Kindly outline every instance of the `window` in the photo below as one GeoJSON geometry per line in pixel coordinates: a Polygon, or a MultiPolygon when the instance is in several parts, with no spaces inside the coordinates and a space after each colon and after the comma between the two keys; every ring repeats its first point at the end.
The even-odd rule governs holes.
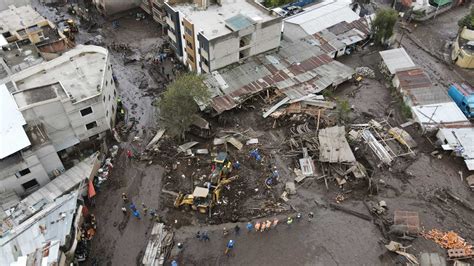
{"type": "Polygon", "coordinates": [[[193,46],[191,42],[187,41],[186,42],[187,47],[190,47],[188,48],[193,49],[193,46]]]}
{"type": "Polygon", "coordinates": [[[114,98],[115,98],[117,94],[115,89],[114,91],[114,98]]]}
{"type": "Polygon", "coordinates": [[[104,94],[103,99],[103,101],[104,103],[106,98],[104,94]]]}
{"type": "Polygon", "coordinates": [[[114,83],[113,78],[111,78],[111,82],[109,83],[113,84],[114,83]]]}
{"type": "Polygon", "coordinates": [[[37,179],[33,179],[27,182],[22,184],[22,186],[25,190],[29,190],[40,185],[39,184],[36,180],[37,179]]]}
{"type": "Polygon", "coordinates": [[[93,112],[91,107],[86,107],[88,108],[85,108],[81,110],[80,111],[82,117],[83,115],[83,117],[92,113],[93,112]]]}
{"type": "Polygon", "coordinates": [[[194,57],[193,56],[188,54],[188,59],[192,62],[194,62],[194,57]]]}
{"type": "Polygon", "coordinates": [[[115,110],[113,106],[112,107],[112,114],[114,114],[115,110]]]}
{"type": "Polygon", "coordinates": [[[19,177],[24,176],[32,172],[29,170],[31,169],[27,168],[25,169],[24,169],[16,173],[16,176],[19,177]]]}
{"type": "Polygon", "coordinates": [[[111,95],[109,95],[108,100],[109,102],[111,99],[111,95]]]}
{"type": "Polygon", "coordinates": [[[106,81],[105,86],[108,86],[108,81],[106,81]]]}
{"type": "Polygon", "coordinates": [[[186,35],[187,33],[189,36],[193,36],[193,34],[192,30],[186,27],[185,28],[186,35]]]}
{"type": "Polygon", "coordinates": [[[94,128],[98,126],[97,125],[96,121],[93,121],[93,122],[86,124],[86,129],[89,130],[94,128]]]}
{"type": "Polygon", "coordinates": [[[108,117],[109,111],[107,109],[106,113],[106,117],[108,117]]]}

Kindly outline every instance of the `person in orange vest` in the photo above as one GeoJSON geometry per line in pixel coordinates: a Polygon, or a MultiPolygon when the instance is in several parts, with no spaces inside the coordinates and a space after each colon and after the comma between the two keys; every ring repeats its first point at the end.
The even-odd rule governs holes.
{"type": "Polygon", "coordinates": [[[276,218],[273,220],[273,228],[276,228],[277,225],[279,220],[276,218]]]}
{"type": "Polygon", "coordinates": [[[259,221],[257,221],[255,225],[255,229],[257,233],[260,229],[261,225],[259,221]]]}

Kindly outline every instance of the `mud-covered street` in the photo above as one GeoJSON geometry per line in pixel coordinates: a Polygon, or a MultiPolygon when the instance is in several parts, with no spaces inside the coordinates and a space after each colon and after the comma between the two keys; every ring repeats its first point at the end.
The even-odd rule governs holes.
{"type": "MultiPolygon", "coordinates": [[[[396,157],[391,166],[380,166],[367,147],[355,141],[350,143],[358,162],[363,162],[371,178],[352,178],[343,186],[334,180],[323,178],[309,178],[296,185],[296,194],[289,196],[286,202],[279,198],[285,190],[285,183],[294,180],[294,171],[301,156],[302,139],[298,150],[292,146],[290,139],[298,137],[294,133],[298,125],[305,125],[307,134],[315,134],[319,129],[337,125],[337,110],[328,111],[320,121],[308,116],[289,116],[282,118],[262,117],[264,94],[255,96],[239,107],[217,116],[206,114],[201,115],[210,123],[212,137],[204,138],[195,134],[188,134],[185,141],[163,137],[157,150],[146,152],[145,147],[160,128],[157,112],[153,103],[182,69],[170,57],[157,64],[156,58],[165,43],[161,28],[149,16],[143,20],[136,20],[138,9],[126,13],[114,20],[107,20],[94,13],[95,26],[81,25],[75,44],[93,43],[110,49],[112,67],[120,97],[127,111],[124,121],[118,124],[116,129],[121,141],[118,145],[120,150],[109,178],[97,193],[94,206],[89,209],[97,218],[98,230],[91,243],[91,255],[84,265],[140,265],[155,219],[148,214],[138,219],[120,209],[124,206],[121,195],[126,192],[130,201],[140,207],[143,202],[150,210],[156,208],[159,220],[172,228],[175,233],[174,243],[183,243],[184,247],[181,251],[174,245],[165,266],[175,259],[181,265],[402,265],[408,261],[402,256],[387,250],[384,246],[389,238],[411,245],[408,252],[417,256],[423,253],[437,253],[445,255],[446,251],[432,241],[419,236],[410,241],[387,235],[383,223],[393,222],[395,210],[418,212],[421,230],[437,229],[456,232],[468,242],[474,243],[474,211],[449,197],[448,191],[473,204],[474,197],[463,178],[469,175],[462,159],[443,151],[432,153],[437,149],[431,136],[422,135],[417,125],[411,125],[405,128],[418,145],[413,155],[396,157]],[[231,161],[240,161],[241,167],[231,173],[237,178],[223,187],[221,200],[210,215],[174,206],[175,193],[192,193],[196,184],[203,185],[202,177],[211,174],[211,163],[218,151],[226,151],[231,161]],[[246,224],[276,219],[281,223],[275,228],[262,232],[247,232],[246,224]],[[200,142],[192,149],[208,149],[208,153],[191,155],[177,151],[179,145],[191,141],[200,142]],[[230,144],[214,145],[213,139],[226,136],[235,136],[245,143],[240,150],[230,144]],[[379,215],[371,214],[367,202],[378,203],[382,201],[387,204],[384,213],[379,215]],[[370,216],[370,221],[330,207],[336,203],[346,208],[370,216]],[[303,218],[288,226],[286,222],[287,216],[303,213],[303,218]],[[198,231],[209,231],[209,242],[201,241],[195,236],[198,231]],[[223,253],[229,239],[235,240],[235,247],[228,256],[223,253]],[[265,182],[275,169],[279,172],[278,179],[270,185],[265,182]],[[262,161],[255,160],[250,154],[255,148],[259,149],[262,161]],[[258,139],[258,144],[245,144],[248,139],[258,139]],[[125,153],[132,150],[135,158],[129,159],[125,153]],[[232,229],[238,224],[241,229],[238,235],[232,229]],[[223,227],[230,230],[229,235],[223,236],[223,227]],[[314,212],[314,218],[308,222],[309,212],[314,212]],[[116,28],[113,21],[119,21],[116,28]]],[[[346,124],[346,132],[354,124],[364,124],[371,120],[387,122],[390,126],[398,126],[408,121],[403,112],[400,98],[380,71],[379,47],[367,45],[364,49],[337,60],[351,67],[368,67],[374,71],[374,77],[363,78],[360,85],[348,81],[326,95],[336,102],[347,100],[350,108],[346,124]]],[[[474,83],[474,71],[459,68],[444,60],[457,30],[457,18],[469,12],[466,7],[458,7],[427,22],[407,25],[406,34],[401,43],[416,64],[424,68],[434,83],[446,88],[450,83],[464,81],[474,83]]],[[[51,8],[34,1],[34,5],[41,14],[54,21],[73,16],[66,13],[67,7],[51,8]]],[[[318,176],[324,177],[323,168],[345,172],[345,164],[335,170],[326,164],[317,162],[318,176]]],[[[315,160],[319,156],[316,149],[309,152],[315,160]]]]}

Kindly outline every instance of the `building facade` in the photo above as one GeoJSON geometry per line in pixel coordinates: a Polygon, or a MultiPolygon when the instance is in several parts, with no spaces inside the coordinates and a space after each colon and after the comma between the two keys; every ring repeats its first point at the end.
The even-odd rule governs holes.
{"type": "Polygon", "coordinates": [[[193,3],[185,3],[170,1],[164,3],[165,17],[167,32],[170,42],[178,57],[191,71],[209,73],[215,70],[243,60],[251,56],[277,48],[280,44],[282,18],[272,14],[270,10],[251,0],[239,0],[235,1],[223,0],[213,4],[205,0],[200,0],[193,3]]]}
{"type": "Polygon", "coordinates": [[[5,125],[1,132],[2,140],[0,147],[0,163],[2,167],[0,171],[0,187],[5,191],[13,190],[22,196],[47,183],[65,169],[56,152],[62,151],[82,142],[103,136],[107,130],[114,128],[118,97],[113,78],[108,51],[104,48],[96,46],[84,46],[80,45],[55,59],[41,63],[11,75],[9,88],[3,84],[3,92],[12,99],[14,104],[9,104],[11,110],[16,110],[19,114],[16,120],[25,122],[19,124],[5,125]],[[12,126],[16,127],[16,132],[11,130],[12,126]],[[10,142],[6,136],[10,136],[10,142]],[[10,143],[16,144],[11,147],[10,143]]]}

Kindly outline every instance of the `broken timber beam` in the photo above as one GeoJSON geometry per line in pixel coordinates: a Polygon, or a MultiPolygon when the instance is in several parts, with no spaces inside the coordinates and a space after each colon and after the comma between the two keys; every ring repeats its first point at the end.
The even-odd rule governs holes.
{"type": "Polygon", "coordinates": [[[368,221],[372,221],[372,217],[368,215],[355,211],[349,209],[339,205],[333,203],[329,203],[329,206],[334,209],[344,212],[368,221]]]}

